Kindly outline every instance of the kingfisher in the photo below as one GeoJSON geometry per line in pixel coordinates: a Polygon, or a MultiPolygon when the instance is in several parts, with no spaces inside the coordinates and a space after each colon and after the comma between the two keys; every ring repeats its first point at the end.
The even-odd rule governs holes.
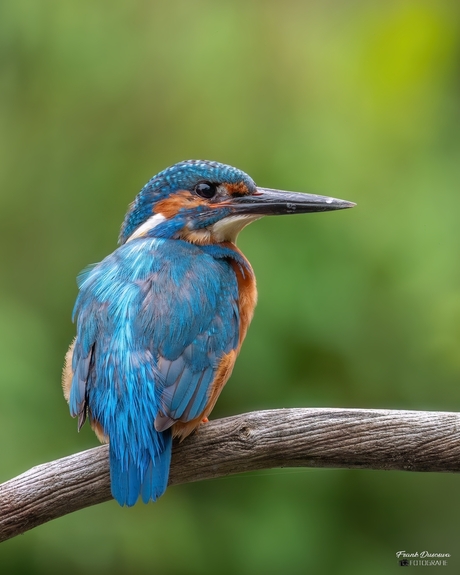
{"type": "Polygon", "coordinates": [[[256,282],[252,266],[236,245],[237,235],[244,227],[263,216],[328,211],[353,207],[354,203],[325,196],[260,188],[244,171],[213,161],[189,160],[177,163],[154,176],[141,190],[129,207],[119,233],[119,247],[99,263],[91,265],[81,272],[77,280],[79,291],[73,313],[76,324],[76,336],[67,353],[63,373],[63,390],[72,416],[77,417],[79,431],[87,418],[100,441],[109,444],[111,492],[120,505],[133,506],[140,496],[145,503],[158,499],[167,488],[173,438],[184,439],[206,421],[231,373],[253,315],[257,297],[256,282]]]}

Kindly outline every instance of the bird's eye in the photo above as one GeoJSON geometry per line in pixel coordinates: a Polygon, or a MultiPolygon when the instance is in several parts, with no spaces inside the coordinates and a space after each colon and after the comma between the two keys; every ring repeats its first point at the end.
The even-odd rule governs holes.
{"type": "Polygon", "coordinates": [[[216,192],[217,192],[217,188],[215,184],[208,182],[203,182],[196,185],[195,190],[196,194],[203,198],[209,199],[215,196],[216,192]]]}

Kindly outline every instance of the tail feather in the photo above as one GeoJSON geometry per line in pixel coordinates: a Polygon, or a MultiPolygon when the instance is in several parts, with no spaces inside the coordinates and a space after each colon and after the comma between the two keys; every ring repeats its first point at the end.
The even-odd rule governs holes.
{"type": "Polygon", "coordinates": [[[123,460],[116,456],[119,450],[114,448],[111,441],[110,448],[110,470],[112,495],[120,505],[134,506],[140,495],[144,503],[148,503],[150,500],[155,501],[165,492],[168,483],[172,444],[172,435],[170,429],[158,434],[160,450],[154,457],[147,450],[143,457],[134,459],[127,453],[123,460]]]}

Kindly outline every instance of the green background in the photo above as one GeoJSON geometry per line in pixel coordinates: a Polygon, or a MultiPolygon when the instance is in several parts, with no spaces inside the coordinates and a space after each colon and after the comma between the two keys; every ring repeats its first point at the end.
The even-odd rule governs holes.
{"type": "MultiPolygon", "coordinates": [[[[240,234],[239,245],[254,266],[259,286],[259,306],[234,372],[213,413],[213,418],[264,408],[308,406],[460,410],[460,126],[460,4],[454,1],[285,1],[1,0],[0,11],[0,482],[36,465],[98,444],[87,425],[79,435],[60,391],[62,359],[75,330],[69,318],[76,295],[76,273],[113,250],[126,207],[149,177],[177,161],[190,158],[219,160],[246,170],[261,186],[327,194],[357,202],[359,207],[347,212],[263,219],[240,234]]],[[[365,471],[304,469],[266,471],[171,488],[158,503],[121,510],[114,501],[61,518],[0,546],[0,573],[11,574],[254,574],[305,573],[384,574],[397,569],[397,550],[452,553],[447,571],[459,572],[460,479],[455,475],[365,471]]]]}

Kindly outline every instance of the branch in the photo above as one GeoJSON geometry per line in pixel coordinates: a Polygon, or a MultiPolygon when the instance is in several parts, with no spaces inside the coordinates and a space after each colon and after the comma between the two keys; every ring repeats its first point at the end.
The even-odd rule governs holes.
{"type": "MultiPolygon", "coordinates": [[[[248,471],[278,467],[337,467],[391,470],[460,472],[460,414],[445,412],[428,412],[385,410],[325,409],[284,409],[248,413],[214,421],[200,427],[196,433],[183,442],[174,445],[169,485],[191,482],[248,471]]],[[[0,485],[0,541],[6,540],[53,519],[111,499],[107,446],[101,446],[38,466],[0,485]]]]}

